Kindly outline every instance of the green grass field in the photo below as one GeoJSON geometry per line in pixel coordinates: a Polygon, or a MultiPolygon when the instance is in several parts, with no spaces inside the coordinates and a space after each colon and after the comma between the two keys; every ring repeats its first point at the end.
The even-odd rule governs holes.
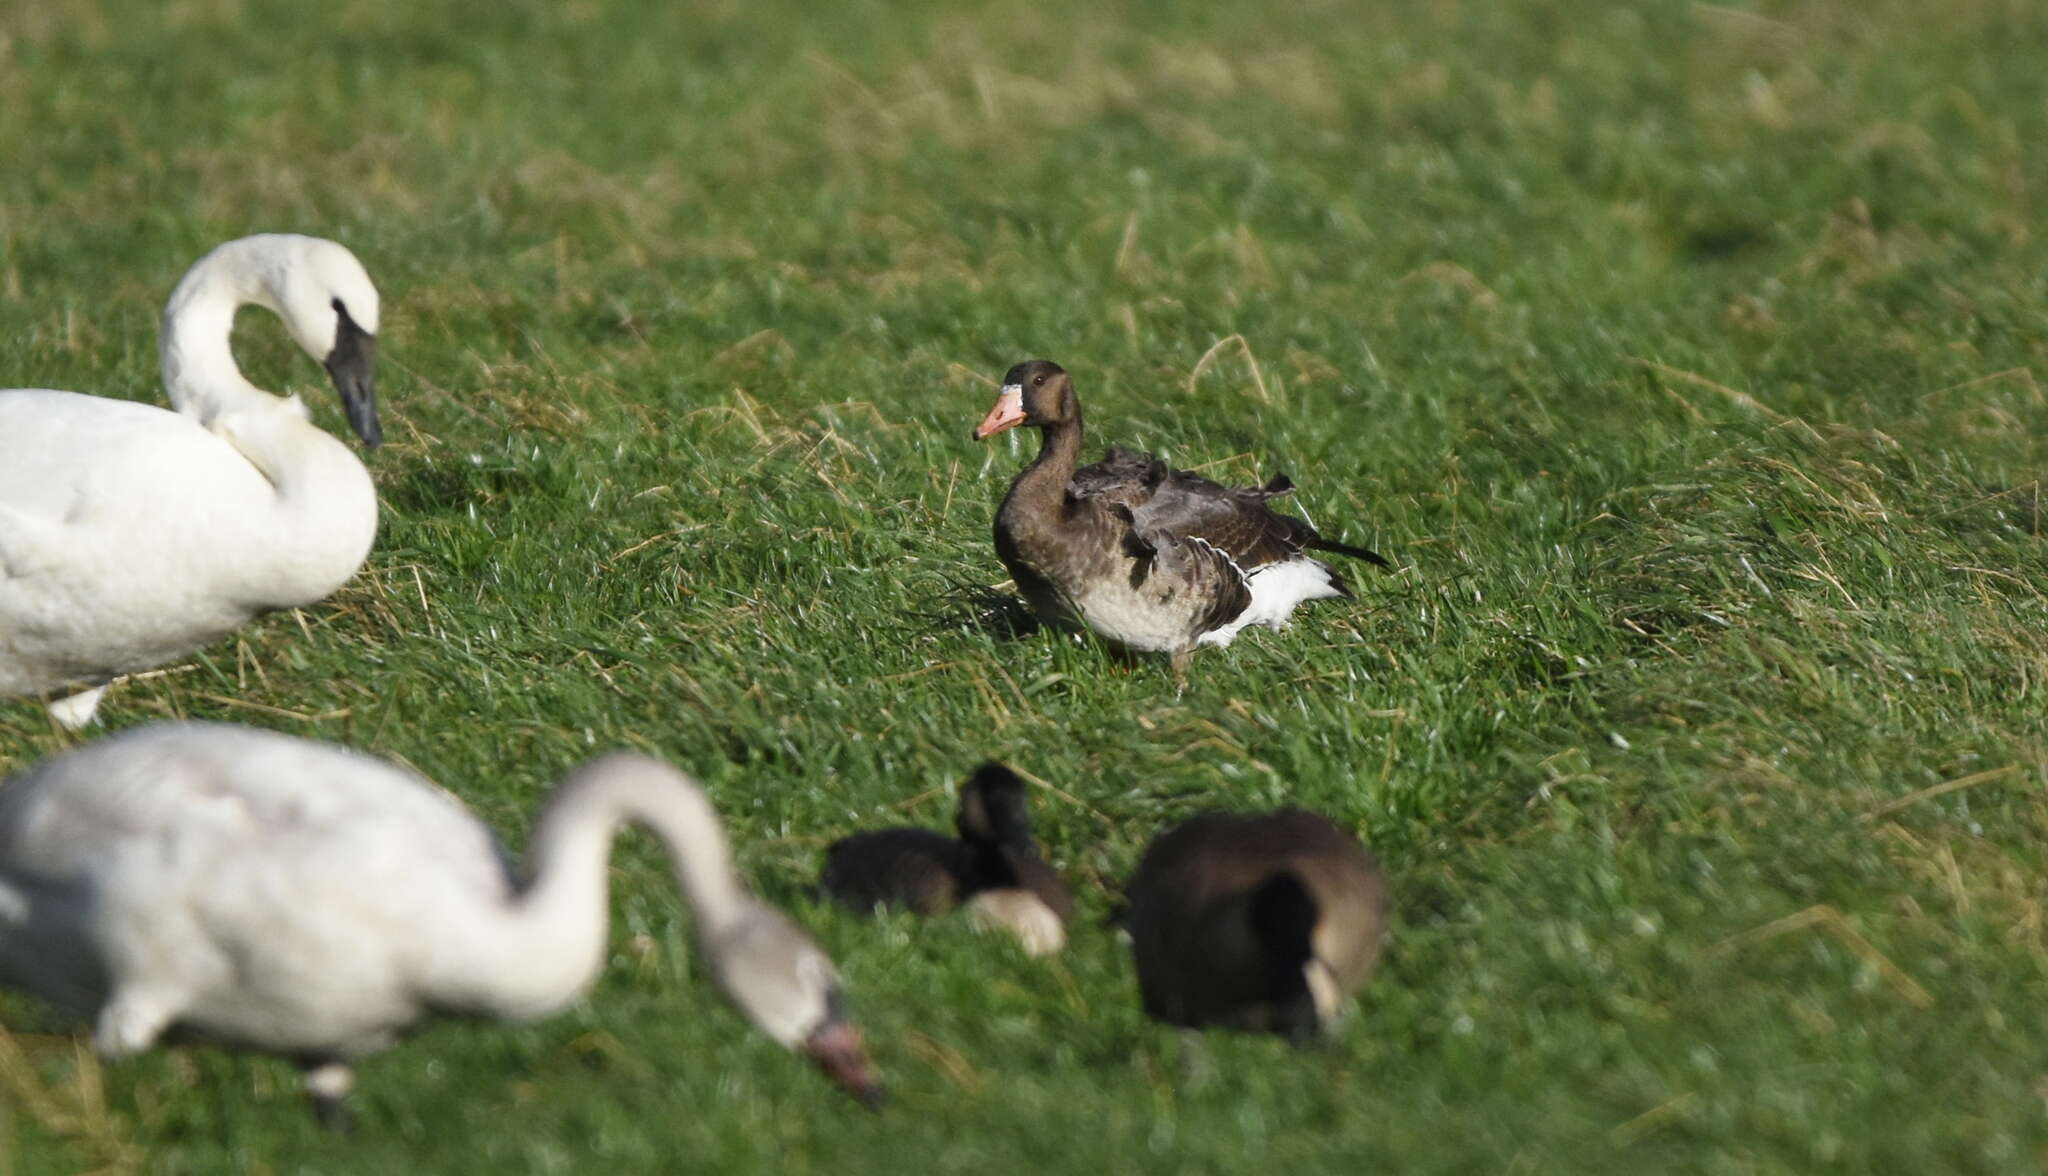
{"type": "MultiPolygon", "coordinates": [[[[1715,4],[1090,4],[502,3],[46,0],[0,12],[0,382],[157,400],[156,315],[181,270],[214,242],[261,229],[320,233],[351,245],[384,293],[382,531],[368,568],[330,603],[263,621],[169,673],[113,692],[98,731],[176,715],[247,721],[400,757],[453,788],[516,843],[546,786],[594,749],[633,744],[688,766],[715,792],[754,884],[795,911],[838,958],[896,1100],[870,1116],[746,1027],[703,981],[658,854],[630,837],[615,858],[615,958],[587,1003],[531,1027],[440,1026],[363,1067],[357,1138],[319,1132],[283,1063],[183,1049],[107,1067],[29,1000],[0,1004],[0,1175],[95,1170],[1005,1172],[2022,1172],[2048,1164],[2048,564],[2041,535],[2048,364],[2048,10],[2033,0],[1715,4]],[[1191,687],[1046,633],[1013,639],[975,614],[975,591],[1003,584],[987,527],[1035,437],[968,440],[1003,369],[1039,355],[1072,369],[1094,433],[1233,480],[1287,470],[1325,533],[1386,551],[1400,571],[1356,576],[1361,598],[1198,657],[1191,687]],[[1360,832],[1388,866],[1398,912],[1385,965],[1333,1043],[1313,1050],[1219,1033],[1194,1044],[1140,1017],[1126,953],[1101,922],[1148,836],[1195,810],[1291,802],[1319,807],[1360,832]],[[1051,963],[950,922],[860,921],[804,897],[827,840],[878,823],[947,823],[953,784],[989,755],[1033,773],[1041,832],[1091,920],[1051,963]]],[[[236,342],[257,384],[305,390],[339,432],[339,409],[273,319],[247,313],[236,342]]],[[[66,746],[38,706],[0,705],[0,772],[66,746]]]]}

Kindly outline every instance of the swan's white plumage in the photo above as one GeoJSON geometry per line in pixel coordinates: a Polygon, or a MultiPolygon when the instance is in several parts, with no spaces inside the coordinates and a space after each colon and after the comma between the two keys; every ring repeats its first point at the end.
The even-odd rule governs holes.
{"type": "Polygon", "coordinates": [[[408,771],[341,749],[233,727],[179,724],[140,729],[54,759],[0,788],[0,885],[28,894],[26,917],[0,921],[0,977],[100,1020],[100,1048],[115,1055],[146,1048],[174,1019],[213,1039],[289,1053],[352,1057],[382,1048],[444,995],[418,982],[437,972],[435,955],[460,943],[470,910],[504,902],[510,883],[502,854],[487,830],[447,795],[408,771]]]}
{"type": "MultiPolygon", "coordinates": [[[[136,402],[44,389],[0,390],[0,695],[43,694],[88,687],[173,659],[227,634],[262,611],[311,603],[333,592],[361,566],[374,537],[377,509],[369,474],[347,445],[311,424],[300,399],[263,393],[243,378],[228,347],[235,307],[253,303],[280,312],[294,338],[318,360],[332,357],[342,330],[337,301],[372,339],[380,313],[375,289],[352,254],[333,241],[269,234],[227,243],[200,259],[177,286],[166,309],[161,345],[165,386],[176,412],[136,402]]],[[[59,717],[88,721],[96,698],[82,696],[59,717]]]]}
{"type": "Polygon", "coordinates": [[[96,1046],[112,1056],[149,1048],[166,1029],[294,1057],[308,1065],[314,1093],[348,1084],[332,1067],[390,1045],[409,1025],[434,1012],[530,1019],[560,1008],[586,990],[604,961],[607,913],[605,860],[616,828],[625,820],[646,824],[667,847],[719,982],[761,1030],[792,1048],[836,1018],[836,978],[829,960],[803,934],[740,886],[714,812],[700,790],[671,768],[641,756],[615,755],[591,762],[560,786],[532,836],[530,882],[517,879],[493,834],[450,795],[412,772],[346,749],[243,727],[169,722],[124,732],[51,759],[0,787],[0,979],[97,1021],[96,1046]]]}

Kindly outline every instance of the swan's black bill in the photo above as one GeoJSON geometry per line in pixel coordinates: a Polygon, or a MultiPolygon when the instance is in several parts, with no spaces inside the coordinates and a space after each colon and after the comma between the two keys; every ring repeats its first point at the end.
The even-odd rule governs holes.
{"type": "Polygon", "coordinates": [[[356,323],[340,300],[336,298],[332,304],[338,316],[336,341],[325,361],[325,366],[340,396],[349,424],[367,449],[376,449],[381,443],[383,434],[376,409],[375,392],[376,338],[356,323]]]}

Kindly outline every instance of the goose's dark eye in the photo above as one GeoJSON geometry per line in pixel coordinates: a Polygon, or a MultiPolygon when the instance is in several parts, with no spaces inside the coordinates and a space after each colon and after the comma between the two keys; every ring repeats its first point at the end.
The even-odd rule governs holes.
{"type": "Polygon", "coordinates": [[[1042,386],[1045,381],[1045,376],[1041,374],[1035,377],[1033,383],[1037,386],[1042,386]]]}

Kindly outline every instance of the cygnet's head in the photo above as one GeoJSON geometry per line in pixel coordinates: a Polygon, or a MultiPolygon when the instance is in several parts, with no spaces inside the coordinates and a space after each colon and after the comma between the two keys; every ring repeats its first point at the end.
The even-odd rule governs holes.
{"type": "Polygon", "coordinates": [[[885,1096],[882,1082],[868,1059],[858,1027],[847,1018],[839,979],[830,959],[800,930],[778,912],[758,905],[749,917],[734,921],[708,946],[716,978],[732,1002],[762,1032],[786,1048],[804,1054],[832,1080],[871,1108],[880,1106],[885,1096]]]}

